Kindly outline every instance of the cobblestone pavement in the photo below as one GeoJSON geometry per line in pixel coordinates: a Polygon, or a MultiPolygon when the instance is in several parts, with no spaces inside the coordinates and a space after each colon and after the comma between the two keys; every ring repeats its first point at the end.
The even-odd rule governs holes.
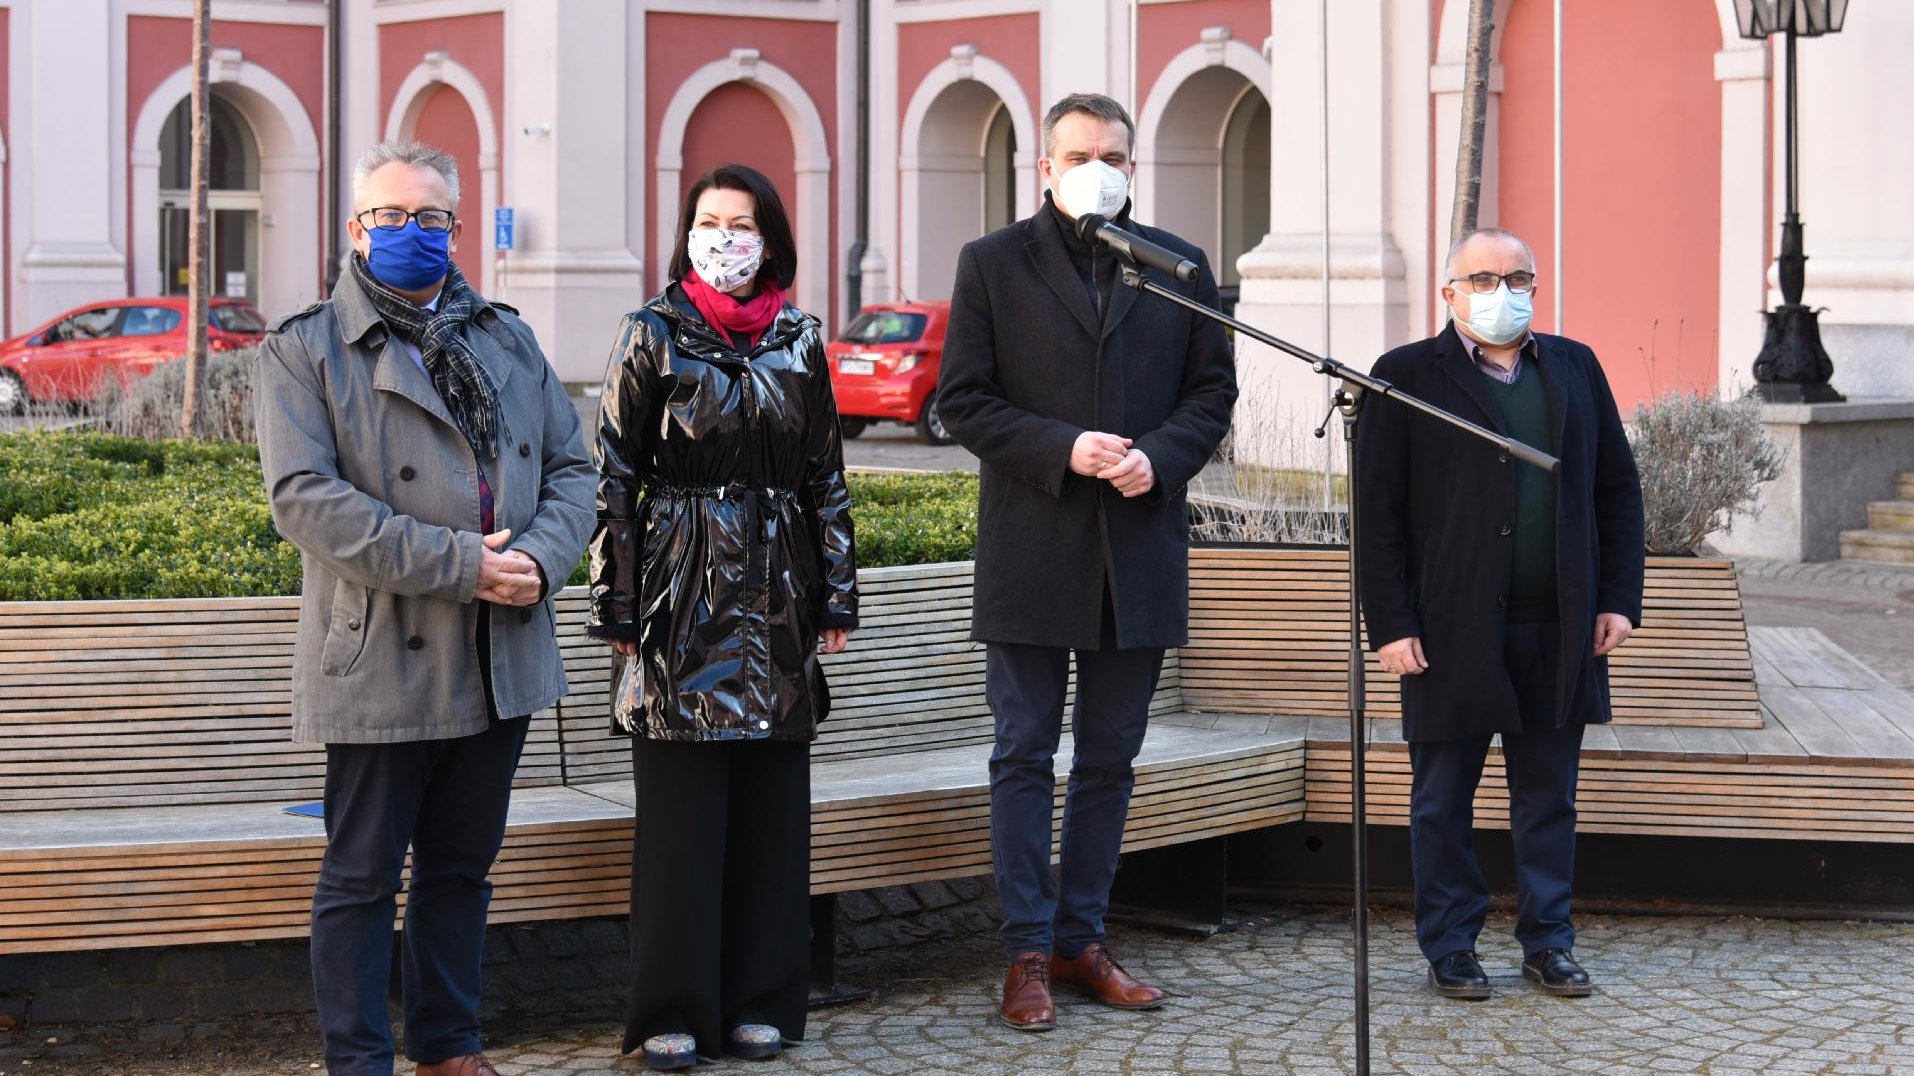
{"type": "MultiPolygon", "coordinates": [[[[1408,915],[1394,910],[1376,915],[1372,935],[1373,1069],[1379,1073],[1838,1073],[1914,1073],[1914,925],[1720,918],[1586,917],[1578,950],[1601,986],[1596,996],[1575,1001],[1545,997],[1523,984],[1507,916],[1493,915],[1481,946],[1498,995],[1483,1003],[1450,1002],[1427,993],[1408,915]]],[[[1105,1010],[1070,996],[1061,1001],[1059,1030],[1040,1036],[1001,1028],[993,1020],[999,958],[989,934],[970,934],[933,948],[870,954],[847,961],[845,979],[880,987],[873,1000],[814,1013],[807,1040],[777,1061],[702,1067],[759,1074],[998,1074],[1343,1073],[1353,1071],[1349,929],[1336,909],[1255,908],[1238,929],[1206,940],[1119,929],[1113,937],[1129,968],[1176,991],[1169,1006],[1152,1014],[1105,1010]]],[[[0,1074],[152,1073],[156,1076],[253,1076],[314,1071],[316,1039],[300,1020],[260,1025],[185,1052],[141,1044],[81,1058],[51,1048],[38,1058],[0,1062],[0,1074]]],[[[635,1073],[644,1066],[616,1053],[620,1030],[612,1018],[574,1022],[492,1023],[490,1054],[505,1075],[635,1073]]]]}

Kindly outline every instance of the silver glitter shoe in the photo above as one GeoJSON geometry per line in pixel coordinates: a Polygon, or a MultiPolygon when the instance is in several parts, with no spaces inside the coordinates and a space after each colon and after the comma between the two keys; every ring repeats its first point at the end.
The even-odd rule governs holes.
{"type": "Polygon", "coordinates": [[[742,1024],[732,1028],[727,1037],[727,1052],[735,1057],[750,1060],[768,1059],[780,1055],[783,1043],[782,1034],[776,1027],[760,1024],[742,1024]]]}
{"type": "Polygon", "coordinates": [[[690,1034],[672,1033],[653,1036],[644,1041],[642,1048],[648,1067],[654,1070],[673,1070],[693,1067],[697,1062],[696,1039],[690,1034]]]}

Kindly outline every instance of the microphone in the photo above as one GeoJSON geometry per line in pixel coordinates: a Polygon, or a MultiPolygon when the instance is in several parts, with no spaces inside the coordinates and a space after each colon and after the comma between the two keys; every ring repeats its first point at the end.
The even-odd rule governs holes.
{"type": "Polygon", "coordinates": [[[1159,271],[1185,281],[1195,280],[1198,270],[1196,263],[1170,250],[1114,225],[1101,215],[1087,214],[1077,218],[1076,227],[1078,235],[1086,240],[1103,243],[1133,263],[1159,271]]]}

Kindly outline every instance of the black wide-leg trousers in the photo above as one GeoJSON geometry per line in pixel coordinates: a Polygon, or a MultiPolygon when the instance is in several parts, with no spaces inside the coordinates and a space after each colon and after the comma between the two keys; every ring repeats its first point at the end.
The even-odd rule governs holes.
{"type": "Polygon", "coordinates": [[[793,1041],[804,1037],[809,985],[809,744],[772,741],[670,742],[638,737],[634,743],[637,814],[631,912],[631,986],[624,1051],[636,1050],[650,1035],[692,1033],[703,1056],[719,1057],[727,1030],[740,1024],[769,1024],[793,1041]]]}

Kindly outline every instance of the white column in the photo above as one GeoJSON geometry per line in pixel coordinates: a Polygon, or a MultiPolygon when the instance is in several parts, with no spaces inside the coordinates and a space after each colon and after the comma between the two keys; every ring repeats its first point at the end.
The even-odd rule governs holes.
{"type": "Polygon", "coordinates": [[[1718,389],[1726,395],[1738,395],[1753,384],[1752,365],[1762,345],[1765,327],[1761,312],[1767,305],[1768,232],[1777,226],[1768,219],[1766,189],[1763,179],[1768,160],[1767,129],[1767,98],[1772,67],[1771,54],[1764,43],[1742,42],[1715,55],[1715,75],[1721,86],[1721,189],[1718,389]]]}
{"type": "Polygon", "coordinates": [[[1138,106],[1129,96],[1112,93],[1128,82],[1128,60],[1125,54],[1120,63],[1113,62],[1114,46],[1127,36],[1127,12],[1122,6],[1088,0],[1047,0],[1040,12],[1041,99],[1035,106],[1039,116],[1060,98],[1074,92],[1111,93],[1134,115],[1138,106]]]}
{"type": "Polygon", "coordinates": [[[26,199],[26,234],[15,239],[25,248],[20,261],[19,327],[29,326],[75,305],[125,294],[125,255],[112,241],[112,220],[121,208],[112,203],[112,117],[108,5],[101,3],[37,3],[28,8],[14,7],[12,35],[29,40],[24,83],[27,129],[23,138],[16,129],[15,142],[32,150],[14,154],[15,196],[26,199]],[[94,47],[76,48],[75,42],[92,42],[94,47]]]}
{"type": "MultiPolygon", "coordinates": [[[[341,212],[348,215],[353,212],[352,171],[360,155],[382,138],[385,117],[380,88],[380,52],[376,0],[357,0],[348,4],[343,14],[344,41],[341,46],[341,118],[340,159],[325,164],[341,187],[341,212]]],[[[341,236],[342,255],[349,256],[351,240],[349,230],[341,236]]],[[[328,204],[321,211],[329,216],[334,208],[328,204]]],[[[322,153],[328,150],[322,137],[322,153]]],[[[489,221],[478,223],[489,228],[489,221]]]]}
{"type": "MultiPolygon", "coordinates": [[[[894,265],[900,248],[900,211],[899,126],[907,95],[916,87],[900,87],[898,67],[898,29],[893,2],[876,2],[871,5],[871,144],[870,165],[871,231],[863,261],[863,298],[866,304],[896,300],[894,265]]],[[[855,169],[855,158],[844,161],[846,169],[855,169]]]]}
{"type": "MultiPolygon", "coordinates": [[[[1332,0],[1326,29],[1322,0],[1272,0],[1272,146],[1286,148],[1271,175],[1271,233],[1237,262],[1243,280],[1238,316],[1287,340],[1365,369],[1381,352],[1409,339],[1405,263],[1390,231],[1386,88],[1385,0],[1332,0]],[[1322,145],[1325,28],[1329,43],[1329,257],[1332,340],[1323,339],[1322,281],[1324,244],[1322,145]]],[[[1320,419],[1325,395],[1320,378],[1301,363],[1244,340],[1239,346],[1239,443],[1260,462],[1289,466],[1321,466],[1323,450],[1305,431],[1320,419]],[[1254,443],[1241,439],[1246,428],[1263,432],[1254,443]]]]}
{"type": "Polygon", "coordinates": [[[642,262],[627,244],[627,219],[633,209],[627,185],[629,131],[641,118],[627,115],[628,97],[616,83],[630,72],[627,30],[628,6],[623,0],[573,0],[541,10],[538,17],[516,18],[507,39],[507,81],[512,119],[503,150],[512,201],[517,205],[518,249],[508,256],[509,298],[535,330],[548,357],[565,382],[593,383],[602,380],[608,347],[620,317],[643,300],[642,262]],[[606,73],[616,73],[613,92],[607,92],[606,73]]]}

